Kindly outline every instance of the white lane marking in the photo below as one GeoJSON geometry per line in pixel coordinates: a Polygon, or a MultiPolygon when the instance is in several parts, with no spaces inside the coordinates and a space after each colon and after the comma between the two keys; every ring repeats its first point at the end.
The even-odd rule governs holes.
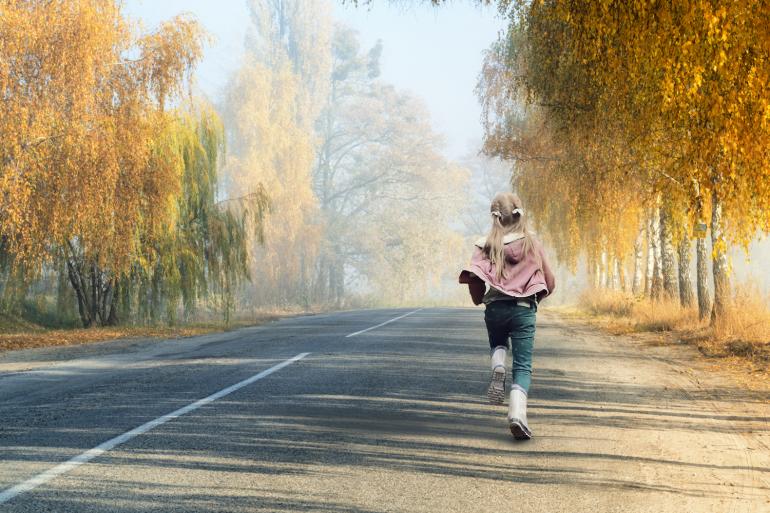
{"type": "Polygon", "coordinates": [[[420,311],[424,308],[420,308],[415,310],[394,318],[386,321],[377,325],[346,335],[345,339],[346,338],[352,337],[375,329],[390,323],[408,316],[420,311]]]}
{"type": "Polygon", "coordinates": [[[117,446],[162,424],[186,414],[268,376],[273,373],[309,355],[311,353],[302,353],[237,383],[199,400],[148,422],[109,440],[69,460],[0,493],[0,504],[7,502],[20,494],[30,491],[75,468],[92,460],[117,446]]]}

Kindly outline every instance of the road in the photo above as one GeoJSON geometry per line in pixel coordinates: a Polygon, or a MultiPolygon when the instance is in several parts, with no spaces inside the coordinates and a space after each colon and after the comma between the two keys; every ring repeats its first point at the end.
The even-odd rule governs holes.
{"type": "Polygon", "coordinates": [[[9,353],[0,357],[0,491],[5,493],[0,512],[259,512],[263,511],[394,512],[717,512],[770,512],[770,408],[767,395],[740,389],[678,350],[644,346],[633,340],[601,334],[544,311],[539,316],[529,420],[536,438],[527,442],[514,442],[506,426],[505,407],[485,404],[488,355],[481,309],[366,310],[290,318],[259,327],[181,340],[107,343],[77,348],[9,353]],[[43,483],[33,481],[56,467],[62,472],[43,483]],[[170,418],[163,415],[193,404],[192,408],[170,418]],[[100,451],[86,452],[114,440],[100,451]]]}

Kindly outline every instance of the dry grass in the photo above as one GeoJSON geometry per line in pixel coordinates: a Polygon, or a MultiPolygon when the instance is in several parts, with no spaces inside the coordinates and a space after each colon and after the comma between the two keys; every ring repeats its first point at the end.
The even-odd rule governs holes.
{"type": "Polygon", "coordinates": [[[694,344],[705,356],[728,359],[733,368],[738,361],[750,372],[770,373],[770,301],[751,286],[742,285],[737,287],[740,292],[736,295],[724,316],[712,324],[709,319],[702,321],[698,318],[696,309],[682,308],[677,300],[652,301],[644,298],[637,298],[622,292],[603,290],[586,291],[580,298],[580,308],[596,323],[616,334],[633,333],[668,333],[670,337],[661,337],[661,342],[673,339],[694,344]]]}
{"type": "Polygon", "coordinates": [[[603,318],[608,325],[617,331],[638,332],[665,332],[691,329],[700,324],[695,310],[681,308],[678,301],[670,300],[651,301],[643,298],[638,298],[622,292],[607,290],[587,291],[580,296],[580,304],[585,311],[595,317],[603,318]]]}
{"type": "Polygon", "coordinates": [[[767,299],[760,294],[752,287],[741,287],[730,307],[725,314],[715,322],[712,329],[713,335],[708,347],[717,353],[721,352],[726,355],[743,357],[762,362],[766,365],[770,365],[770,310],[767,299]]]}

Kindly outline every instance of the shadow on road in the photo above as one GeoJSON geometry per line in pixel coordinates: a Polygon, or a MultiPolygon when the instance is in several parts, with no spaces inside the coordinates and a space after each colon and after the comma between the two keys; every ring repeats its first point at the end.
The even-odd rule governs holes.
{"type": "MultiPolygon", "coordinates": [[[[770,491],[761,481],[735,487],[713,486],[733,480],[746,465],[705,462],[697,456],[676,458],[654,448],[632,453],[636,437],[643,448],[662,431],[701,444],[765,424],[766,417],[713,413],[703,405],[719,395],[762,404],[763,396],[740,390],[689,390],[609,379],[598,367],[584,364],[600,359],[606,366],[635,360],[620,348],[612,354],[562,343],[546,343],[536,351],[536,370],[529,413],[537,436],[530,443],[513,443],[506,429],[505,408],[489,406],[482,400],[486,376],[484,342],[471,343],[461,315],[442,329],[424,328],[417,324],[357,339],[352,350],[318,353],[271,378],[162,427],[99,459],[84,476],[63,479],[55,491],[39,490],[37,497],[54,510],[75,504],[80,511],[101,510],[107,499],[82,482],[99,478],[99,489],[108,489],[110,511],[123,513],[146,511],[150,505],[166,500],[181,511],[212,511],[231,500],[255,511],[385,511],[361,509],[320,491],[337,479],[368,481],[366,475],[399,475],[406,481],[434,476],[538,486],[574,487],[583,490],[658,493],[712,500],[767,498],[770,491]],[[178,483],[181,474],[199,483],[195,486],[178,483]]],[[[83,450],[80,444],[67,445],[75,428],[105,439],[116,434],[105,426],[38,427],[40,444],[23,444],[22,426],[6,425],[0,439],[0,453],[6,461],[56,461],[56,455],[83,450]]],[[[146,421],[129,388],[109,388],[110,403],[126,407],[111,411],[134,424],[146,421]]],[[[175,397],[173,401],[153,405],[152,410],[171,410],[190,397],[175,397]]],[[[212,362],[174,362],[186,374],[212,362]]],[[[541,338],[559,338],[558,326],[541,326],[541,338]]],[[[78,401],[76,407],[101,404],[93,398],[78,401]]],[[[220,363],[217,373],[227,375],[229,366],[220,363]]],[[[80,418],[94,418],[98,412],[81,412],[80,418]]],[[[765,476],[770,469],[753,467],[765,476]]]]}

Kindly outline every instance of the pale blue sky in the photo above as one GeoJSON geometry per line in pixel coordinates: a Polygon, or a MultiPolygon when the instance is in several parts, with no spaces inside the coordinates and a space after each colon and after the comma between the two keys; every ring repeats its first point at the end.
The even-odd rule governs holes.
{"type": "MultiPolygon", "coordinates": [[[[482,63],[482,53],[496,38],[504,23],[493,8],[478,7],[471,0],[450,2],[445,6],[438,8],[423,5],[409,8],[389,5],[386,0],[376,0],[373,7],[355,7],[333,0],[335,18],[359,31],[364,47],[371,46],[378,39],[383,40],[382,77],[389,82],[422,98],[430,110],[434,127],[445,136],[447,144],[445,154],[454,158],[469,153],[471,142],[481,140],[482,132],[479,121],[480,109],[473,90],[482,63]]],[[[208,47],[196,74],[199,87],[213,100],[217,100],[230,72],[236,69],[243,51],[243,41],[249,21],[245,0],[125,0],[126,13],[141,18],[148,28],[181,12],[192,12],[215,38],[214,43],[208,47]]]]}

